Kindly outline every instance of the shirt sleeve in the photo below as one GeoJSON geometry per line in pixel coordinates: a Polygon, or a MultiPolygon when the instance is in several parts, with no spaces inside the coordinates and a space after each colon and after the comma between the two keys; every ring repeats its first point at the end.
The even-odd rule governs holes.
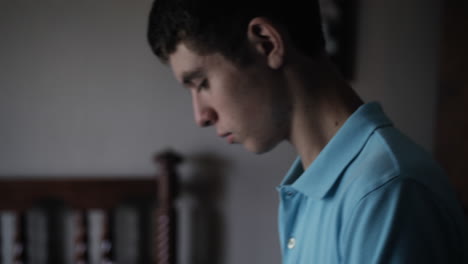
{"type": "Polygon", "coordinates": [[[461,241],[457,239],[457,230],[446,210],[433,193],[421,184],[411,179],[403,179],[396,177],[391,181],[365,195],[356,205],[341,234],[340,245],[340,255],[341,263],[352,264],[381,264],[432,263],[436,264],[455,263],[462,263],[461,241]]]}

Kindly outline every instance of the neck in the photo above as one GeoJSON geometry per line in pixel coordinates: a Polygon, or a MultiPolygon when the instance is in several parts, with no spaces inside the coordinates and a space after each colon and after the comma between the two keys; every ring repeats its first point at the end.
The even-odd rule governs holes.
{"type": "Polygon", "coordinates": [[[318,62],[304,64],[300,67],[291,70],[289,76],[293,105],[291,124],[291,128],[289,140],[294,147],[301,158],[304,169],[310,166],[322,150],[341,127],[352,113],[363,103],[359,97],[341,76],[335,70],[325,57],[318,62]]]}

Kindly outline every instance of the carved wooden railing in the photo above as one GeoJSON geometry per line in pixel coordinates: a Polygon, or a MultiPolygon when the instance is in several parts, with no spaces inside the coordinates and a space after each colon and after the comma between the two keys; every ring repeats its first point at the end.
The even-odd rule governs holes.
{"type": "MultiPolygon", "coordinates": [[[[132,201],[145,210],[140,223],[149,227],[141,226],[140,235],[154,233],[153,238],[146,239],[141,236],[139,240],[151,245],[141,245],[137,263],[166,264],[176,264],[176,214],[174,204],[178,189],[176,168],[182,159],[177,155],[169,151],[155,156],[155,162],[160,166],[156,177],[141,177],[134,175],[111,177],[93,177],[89,176],[68,178],[55,176],[51,177],[12,177],[4,174],[0,181],[0,212],[12,215],[14,220],[10,224],[10,237],[0,231],[0,263],[41,263],[32,258],[32,253],[28,251],[34,238],[28,236],[28,211],[39,207],[47,217],[47,231],[46,252],[48,264],[60,263],[91,264],[117,263],[114,235],[121,230],[115,230],[115,219],[114,210],[120,205],[132,201]],[[101,213],[99,245],[93,252],[99,251],[99,261],[90,259],[90,228],[89,213],[92,209],[101,213]],[[64,207],[71,215],[71,222],[73,226],[72,248],[67,250],[71,255],[71,261],[64,261],[65,242],[57,237],[62,235],[65,228],[58,215],[64,207]],[[3,252],[6,242],[10,243],[11,252],[3,252]]],[[[8,230],[3,223],[1,231],[8,230]]]]}

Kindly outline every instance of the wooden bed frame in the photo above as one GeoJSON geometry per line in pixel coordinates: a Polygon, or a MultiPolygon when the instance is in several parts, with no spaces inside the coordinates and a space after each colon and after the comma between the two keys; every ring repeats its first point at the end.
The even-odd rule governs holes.
{"type": "Polygon", "coordinates": [[[165,152],[155,156],[155,162],[160,166],[157,175],[150,177],[139,177],[135,175],[112,177],[58,177],[51,178],[43,177],[7,177],[0,178],[0,212],[12,215],[10,242],[5,233],[5,223],[2,224],[0,235],[0,262],[16,264],[23,263],[40,263],[29,250],[31,241],[35,239],[31,235],[27,212],[35,208],[42,209],[47,220],[47,238],[43,244],[48,264],[61,263],[120,263],[116,258],[114,235],[121,230],[115,229],[115,210],[120,205],[129,203],[137,206],[142,214],[139,221],[140,245],[135,263],[176,264],[176,214],[174,204],[178,188],[176,167],[182,160],[180,156],[171,152],[165,152]],[[90,258],[90,244],[91,226],[89,214],[93,210],[101,213],[100,230],[100,236],[98,246],[98,260],[90,258]],[[65,261],[65,245],[62,234],[64,223],[60,224],[63,218],[58,217],[65,207],[71,213],[71,218],[73,233],[71,249],[68,249],[68,259],[65,261]],[[8,241],[10,245],[10,252],[4,252],[8,241]]]}

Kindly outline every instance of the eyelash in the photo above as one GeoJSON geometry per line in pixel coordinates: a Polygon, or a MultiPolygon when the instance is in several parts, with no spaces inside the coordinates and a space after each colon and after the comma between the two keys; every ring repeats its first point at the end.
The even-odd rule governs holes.
{"type": "Polygon", "coordinates": [[[197,88],[197,91],[199,91],[203,90],[207,88],[207,80],[203,80],[197,88]]]}

